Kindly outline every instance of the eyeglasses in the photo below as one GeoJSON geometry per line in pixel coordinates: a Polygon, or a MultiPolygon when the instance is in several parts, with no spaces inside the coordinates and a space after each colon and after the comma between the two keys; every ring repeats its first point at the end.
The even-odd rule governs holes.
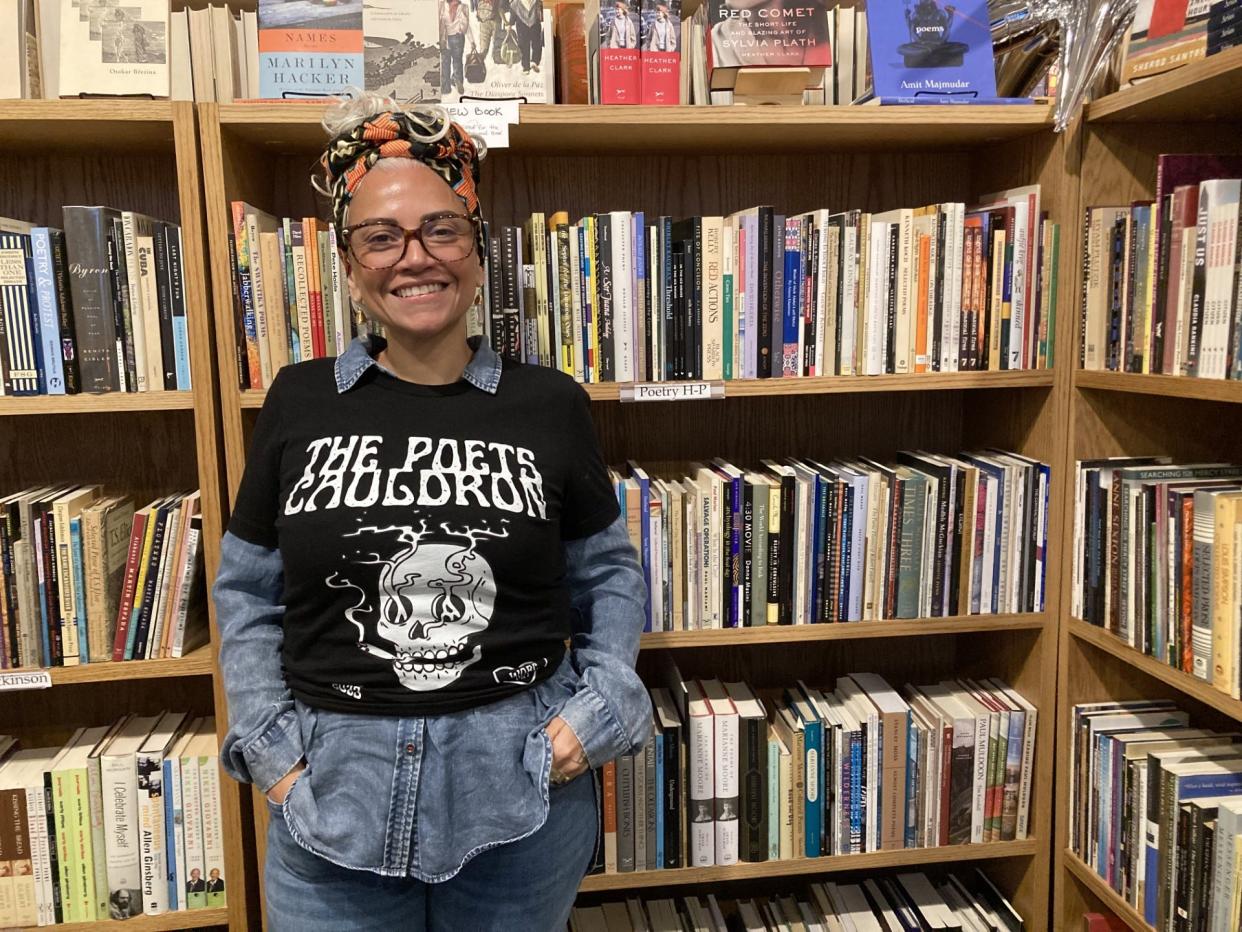
{"type": "Polygon", "coordinates": [[[405,254],[411,239],[417,239],[425,252],[433,258],[443,262],[459,261],[469,256],[475,247],[475,218],[457,214],[445,214],[427,219],[418,228],[408,229],[387,220],[367,221],[351,227],[342,228],[339,235],[360,265],[371,270],[383,270],[396,265],[405,254]]]}

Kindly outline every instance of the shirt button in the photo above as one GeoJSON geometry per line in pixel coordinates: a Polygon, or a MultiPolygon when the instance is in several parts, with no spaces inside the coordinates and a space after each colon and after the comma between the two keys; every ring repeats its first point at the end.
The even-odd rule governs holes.
{"type": "Polygon", "coordinates": [[[406,743],[405,750],[407,754],[415,754],[415,745],[412,743],[406,743]]]}

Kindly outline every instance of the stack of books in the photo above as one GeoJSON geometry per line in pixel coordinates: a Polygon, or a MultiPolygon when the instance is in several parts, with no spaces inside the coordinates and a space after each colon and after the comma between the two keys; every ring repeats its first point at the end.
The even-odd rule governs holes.
{"type": "Polygon", "coordinates": [[[667,631],[1043,611],[1044,607],[1050,466],[1018,454],[990,451],[955,456],[902,452],[891,465],[864,458],[823,463],[804,459],[764,460],[757,470],[743,469],[721,458],[657,476],[636,463],[610,473],[634,546],[640,555],[649,595],[646,631],[667,631]]]}
{"type": "Polygon", "coordinates": [[[1189,716],[1168,700],[1083,703],[1073,707],[1069,828],[1071,849],[1157,930],[1237,928],[1237,889],[1242,881],[1242,736],[1189,726],[1189,716]]]}
{"type": "Polygon", "coordinates": [[[67,666],[110,660],[177,658],[207,641],[201,545],[201,504],[199,492],[169,495],[136,510],[128,495],[107,495],[99,485],[35,487],[0,498],[0,668],[67,666]]]}
{"type": "Polygon", "coordinates": [[[678,932],[685,928],[717,932],[739,929],[749,932],[784,932],[791,929],[820,930],[842,928],[865,930],[896,929],[958,929],[970,932],[1022,932],[1023,919],[982,871],[933,878],[920,871],[868,877],[859,882],[809,883],[805,889],[793,893],[720,900],[714,894],[656,898],[633,897],[596,906],[576,906],[570,917],[570,932],[612,932],[616,930],[640,930],[644,932],[678,932]]]}
{"type": "Polygon", "coordinates": [[[1079,461],[1076,474],[1072,606],[1074,616],[1110,631],[1135,649],[1210,683],[1236,698],[1242,698],[1242,637],[1239,632],[1237,587],[1242,578],[1242,550],[1234,536],[1242,526],[1242,467],[1219,463],[1175,464],[1163,457],[1119,458],[1079,461]]]}
{"type": "Polygon", "coordinates": [[[190,390],[191,385],[183,250],[180,226],[135,212],[101,207],[69,206],[63,207],[64,230],[0,218],[0,257],[5,269],[4,287],[0,289],[0,395],[60,395],[81,392],[190,390]]]}
{"type": "Polygon", "coordinates": [[[102,921],[227,905],[215,719],[195,718],[182,711],[149,716],[127,716],[108,726],[78,729],[65,745],[24,749],[0,736],[0,805],[5,813],[6,863],[12,873],[0,875],[0,925],[6,928],[102,921]]]}
{"type": "Polygon", "coordinates": [[[1084,228],[1083,316],[1079,363],[1084,369],[1222,379],[1242,379],[1242,265],[1239,261],[1240,195],[1242,188],[1242,156],[1159,155],[1155,199],[1135,201],[1128,205],[1088,207],[1084,228]]]}
{"type": "Polygon", "coordinates": [[[783,690],[754,689],[744,683],[683,679],[670,661],[663,687],[653,689],[654,733],[646,748],[601,767],[603,844],[596,870],[607,873],[697,867],[1023,839],[1027,838],[1037,709],[1000,680],[947,680],[933,685],[907,685],[900,694],[877,674],[857,673],[839,677],[832,688],[816,689],[801,682],[783,690]]]}

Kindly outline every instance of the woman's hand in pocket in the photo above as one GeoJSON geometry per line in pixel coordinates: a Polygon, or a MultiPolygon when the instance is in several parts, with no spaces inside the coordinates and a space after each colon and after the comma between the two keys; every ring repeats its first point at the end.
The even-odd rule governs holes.
{"type": "Polygon", "coordinates": [[[554,784],[568,782],[587,770],[588,762],[579,740],[573,731],[561,716],[557,716],[545,727],[552,746],[552,768],[551,779],[554,784]]]}
{"type": "Polygon", "coordinates": [[[270,802],[281,807],[290,790],[305,768],[304,762],[299,762],[290,772],[283,777],[267,791],[267,797],[270,802]]]}

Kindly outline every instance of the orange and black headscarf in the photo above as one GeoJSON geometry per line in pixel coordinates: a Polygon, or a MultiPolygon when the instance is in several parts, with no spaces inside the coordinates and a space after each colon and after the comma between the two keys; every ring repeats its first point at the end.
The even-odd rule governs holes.
{"type": "Polygon", "coordinates": [[[376,114],[332,139],[321,159],[334,220],[338,229],[344,227],[346,208],[362,179],[379,160],[387,158],[410,158],[421,162],[435,171],[464,201],[468,214],[476,219],[476,234],[479,257],[486,255],[481,210],[477,189],[479,178],[479,152],[473,139],[459,124],[452,122],[440,107],[423,107],[416,111],[394,110],[376,114]]]}

